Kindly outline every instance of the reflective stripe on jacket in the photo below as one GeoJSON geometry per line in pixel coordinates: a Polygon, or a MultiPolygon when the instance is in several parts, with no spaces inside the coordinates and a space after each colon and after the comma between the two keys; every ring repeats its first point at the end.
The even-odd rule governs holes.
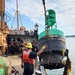
{"type": "Polygon", "coordinates": [[[27,50],[29,51],[23,51],[23,59],[24,63],[27,63],[34,64],[34,59],[30,59],[29,56],[29,55],[31,51],[27,50]]]}

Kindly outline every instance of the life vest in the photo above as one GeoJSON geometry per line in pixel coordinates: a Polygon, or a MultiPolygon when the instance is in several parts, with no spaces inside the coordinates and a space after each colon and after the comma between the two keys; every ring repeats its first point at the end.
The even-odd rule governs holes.
{"type": "Polygon", "coordinates": [[[29,56],[29,55],[31,51],[29,50],[27,51],[23,51],[23,61],[26,63],[34,64],[34,59],[30,59],[29,56]]]}

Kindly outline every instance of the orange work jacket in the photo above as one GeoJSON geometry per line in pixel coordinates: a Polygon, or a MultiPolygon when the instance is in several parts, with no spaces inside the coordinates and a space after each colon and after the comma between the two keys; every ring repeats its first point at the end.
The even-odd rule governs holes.
{"type": "Polygon", "coordinates": [[[29,56],[29,55],[31,51],[29,50],[27,51],[23,51],[23,59],[24,63],[34,64],[34,59],[30,59],[29,56]]]}

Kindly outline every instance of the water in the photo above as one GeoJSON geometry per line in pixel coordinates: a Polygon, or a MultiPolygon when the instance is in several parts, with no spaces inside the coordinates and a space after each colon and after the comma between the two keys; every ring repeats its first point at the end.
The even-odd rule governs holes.
{"type": "MultiPolygon", "coordinates": [[[[72,75],[75,75],[75,38],[66,38],[66,46],[68,50],[69,48],[69,56],[72,62],[72,75]]],[[[63,70],[63,68],[61,69],[51,70],[47,70],[47,75],[63,75],[64,68],[63,70]]]]}

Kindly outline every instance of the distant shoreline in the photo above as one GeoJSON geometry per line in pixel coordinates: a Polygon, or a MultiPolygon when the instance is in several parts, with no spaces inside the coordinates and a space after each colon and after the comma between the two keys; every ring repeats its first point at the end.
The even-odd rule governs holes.
{"type": "Polygon", "coordinates": [[[67,35],[64,37],[75,37],[75,35],[67,35]]]}

